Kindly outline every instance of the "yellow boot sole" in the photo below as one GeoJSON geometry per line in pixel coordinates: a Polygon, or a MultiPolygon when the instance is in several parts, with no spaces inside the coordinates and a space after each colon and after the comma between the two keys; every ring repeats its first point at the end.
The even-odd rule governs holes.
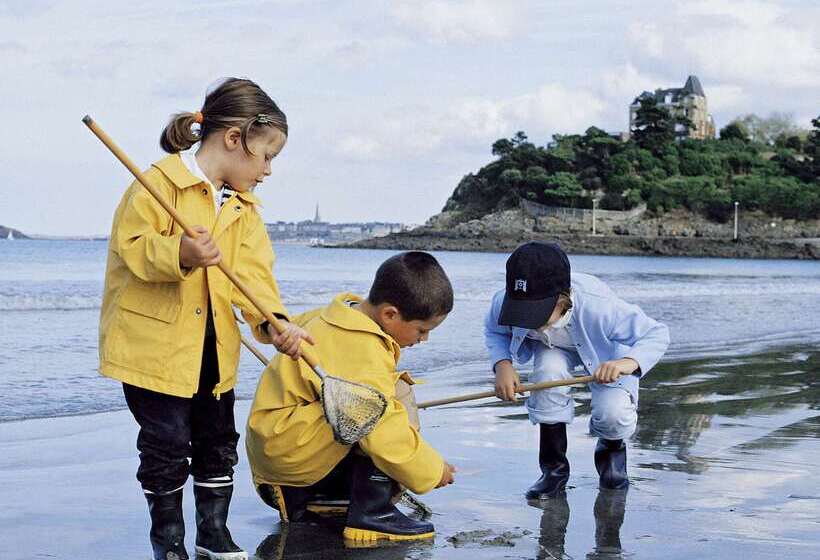
{"type": "Polygon", "coordinates": [[[433,538],[436,532],[431,532],[412,535],[403,535],[386,533],[372,530],[362,529],[349,527],[345,527],[343,533],[344,540],[354,543],[360,544],[374,543],[380,540],[399,541],[421,540],[433,538]]]}

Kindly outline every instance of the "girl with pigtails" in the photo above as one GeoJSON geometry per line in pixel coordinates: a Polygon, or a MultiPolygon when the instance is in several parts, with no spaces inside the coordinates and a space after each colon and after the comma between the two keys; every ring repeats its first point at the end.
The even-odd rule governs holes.
{"type": "Polygon", "coordinates": [[[282,334],[276,333],[255,308],[214,265],[223,260],[276,316],[288,320],[272,271],[274,255],[264,224],[256,208],[260,203],[253,190],[271,173],[271,162],[285,146],[288,130],[285,114],[259,86],[250,80],[229,78],[208,94],[200,111],[175,114],[161,135],[160,145],[170,155],[153,164],[145,175],[190,223],[196,224],[197,238],[189,237],[138,182],[131,184],[115,212],[109,245],[100,326],[100,372],[123,383],[125,400],[140,428],[137,443],[140,459],[137,476],[147,500],[151,520],[150,539],[155,559],[189,558],[184,544],[183,488],[189,475],[193,475],[196,516],[196,552],[213,560],[244,560],[248,556],[232,539],[226,523],[233,487],[233,468],[238,460],[233,405],[241,336],[231,306],[238,306],[258,341],[272,344],[281,352],[298,359],[300,341],[314,342],[305,331],[291,322],[282,334]]]}

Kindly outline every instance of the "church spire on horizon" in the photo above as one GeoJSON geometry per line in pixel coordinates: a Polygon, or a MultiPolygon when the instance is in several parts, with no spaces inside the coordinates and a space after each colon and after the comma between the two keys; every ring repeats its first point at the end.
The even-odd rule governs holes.
{"type": "Polygon", "coordinates": [[[314,223],[318,223],[321,221],[320,216],[319,210],[319,206],[318,202],[317,202],[315,210],[315,215],[313,221],[314,223]]]}

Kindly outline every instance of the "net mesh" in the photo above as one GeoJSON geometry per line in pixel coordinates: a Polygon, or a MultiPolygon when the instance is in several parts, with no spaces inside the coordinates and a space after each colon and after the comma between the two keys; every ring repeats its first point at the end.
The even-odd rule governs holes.
{"type": "Polygon", "coordinates": [[[326,376],[323,381],[321,398],[325,416],[333,430],[336,441],[344,445],[352,445],[368,434],[375,426],[386,410],[387,400],[380,392],[369,386],[345,380],[331,376],[326,376]]]}

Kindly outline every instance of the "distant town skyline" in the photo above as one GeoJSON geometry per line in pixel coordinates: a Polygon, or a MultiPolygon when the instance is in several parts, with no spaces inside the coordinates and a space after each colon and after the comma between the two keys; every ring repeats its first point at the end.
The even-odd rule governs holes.
{"type": "Polygon", "coordinates": [[[265,222],[300,220],[313,214],[317,200],[327,221],[421,223],[441,209],[462,176],[491,161],[490,144],[523,129],[534,143],[545,145],[555,133],[578,133],[593,125],[612,132],[628,130],[629,105],[642,91],[679,87],[689,75],[698,75],[718,129],[740,114],[790,113],[803,128],[817,115],[820,84],[820,4],[804,1],[717,0],[670,3],[609,1],[596,3],[469,0],[367,0],[351,5],[323,1],[263,0],[112,3],[99,0],[41,0],[26,2],[0,0],[0,61],[4,70],[0,115],[8,130],[0,140],[0,224],[35,235],[107,235],[116,203],[131,180],[128,173],[79,122],[89,112],[134,160],[144,167],[162,156],[157,138],[172,112],[198,109],[209,86],[223,76],[247,76],[259,82],[287,113],[291,131],[287,146],[273,164],[273,173],[258,190],[265,222]]]}

